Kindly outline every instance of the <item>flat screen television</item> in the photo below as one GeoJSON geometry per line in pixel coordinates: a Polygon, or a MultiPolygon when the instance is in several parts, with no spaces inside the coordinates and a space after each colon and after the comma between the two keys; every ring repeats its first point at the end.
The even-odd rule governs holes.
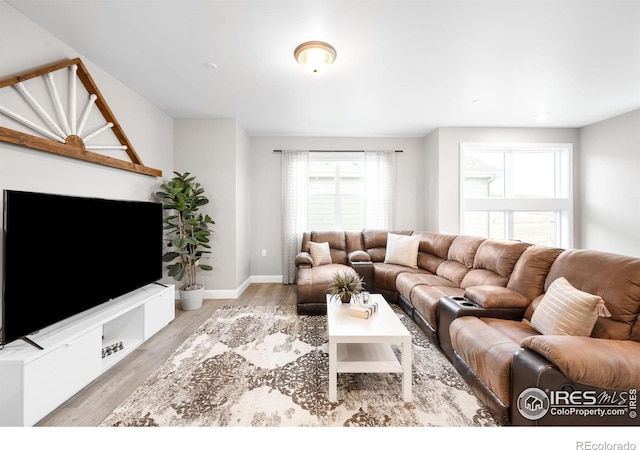
{"type": "Polygon", "coordinates": [[[31,335],[46,327],[156,281],[162,278],[163,228],[163,209],[161,203],[81,197],[10,190],[3,190],[3,290],[0,323],[0,346],[18,339],[24,339],[37,345],[37,338],[31,335]]]}

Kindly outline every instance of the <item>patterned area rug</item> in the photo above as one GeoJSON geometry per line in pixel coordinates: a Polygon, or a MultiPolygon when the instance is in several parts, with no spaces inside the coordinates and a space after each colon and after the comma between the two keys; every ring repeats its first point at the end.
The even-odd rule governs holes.
{"type": "Polygon", "coordinates": [[[103,422],[101,426],[361,426],[388,427],[425,426],[496,426],[495,422],[488,411],[468,388],[456,370],[415,324],[396,305],[392,306],[413,337],[413,403],[403,403],[401,396],[401,376],[397,374],[338,374],[338,402],[328,402],[328,342],[326,332],[326,316],[298,316],[294,307],[222,307],[175,351],[173,355],[103,422]]]}

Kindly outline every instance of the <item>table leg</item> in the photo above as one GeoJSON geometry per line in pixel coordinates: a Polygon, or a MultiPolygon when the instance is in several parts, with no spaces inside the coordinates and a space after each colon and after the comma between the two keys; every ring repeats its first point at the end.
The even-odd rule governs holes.
{"type": "Polygon", "coordinates": [[[412,402],[412,350],[411,341],[407,342],[403,342],[402,347],[402,360],[403,374],[402,378],[403,386],[402,390],[403,392],[403,400],[406,402],[412,402]]]}
{"type": "Polygon", "coordinates": [[[330,340],[329,343],[329,402],[337,402],[337,344],[330,340]]]}

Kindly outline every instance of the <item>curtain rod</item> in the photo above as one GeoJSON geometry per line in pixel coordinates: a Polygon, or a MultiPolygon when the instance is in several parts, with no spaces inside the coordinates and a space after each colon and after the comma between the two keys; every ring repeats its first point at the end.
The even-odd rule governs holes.
{"type": "MultiPolygon", "coordinates": [[[[309,152],[346,152],[357,153],[369,151],[377,151],[375,150],[309,150],[309,152]]],[[[279,149],[274,149],[273,152],[282,152],[285,150],[279,149]]],[[[394,150],[395,153],[401,153],[404,151],[402,150],[394,150]]]]}

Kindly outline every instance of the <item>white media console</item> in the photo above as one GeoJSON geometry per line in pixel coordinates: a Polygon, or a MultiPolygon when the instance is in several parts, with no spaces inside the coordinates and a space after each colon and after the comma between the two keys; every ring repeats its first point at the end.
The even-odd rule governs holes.
{"type": "Polygon", "coordinates": [[[29,337],[44,349],[38,349],[22,340],[9,343],[0,352],[0,426],[32,426],[164,327],[175,318],[175,294],[173,285],[166,286],[151,284],[44,329],[29,337]]]}

